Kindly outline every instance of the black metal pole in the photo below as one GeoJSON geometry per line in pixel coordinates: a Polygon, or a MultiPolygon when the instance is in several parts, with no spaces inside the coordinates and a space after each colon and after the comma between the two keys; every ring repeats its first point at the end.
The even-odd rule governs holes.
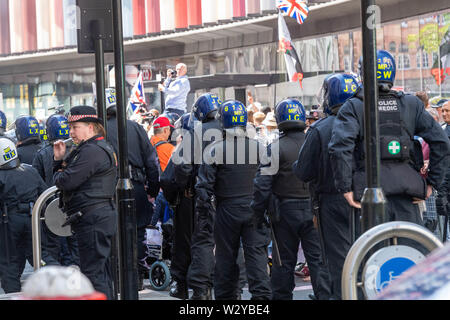
{"type": "Polygon", "coordinates": [[[365,148],[365,159],[367,186],[361,201],[362,211],[362,233],[373,227],[384,222],[385,208],[385,198],[380,185],[379,173],[380,167],[379,130],[378,109],[378,90],[376,74],[376,20],[373,16],[374,12],[370,12],[369,8],[374,8],[375,0],[361,0],[363,63],[364,103],[364,126],[365,148]]]}
{"type": "Polygon", "coordinates": [[[123,35],[122,18],[122,0],[112,0],[113,16],[115,78],[116,85],[118,141],[119,171],[119,179],[116,190],[117,199],[119,214],[119,248],[120,294],[121,300],[138,300],[138,283],[137,260],[137,235],[136,222],[135,201],[133,197],[133,186],[130,179],[130,174],[128,164],[128,153],[126,124],[125,82],[124,75],[123,35]]]}
{"type": "Polygon", "coordinates": [[[103,41],[101,33],[94,41],[95,47],[95,58],[96,80],[96,85],[97,107],[97,112],[98,116],[102,119],[104,128],[106,129],[106,115],[105,92],[105,86],[104,63],[104,56],[103,41]]]}

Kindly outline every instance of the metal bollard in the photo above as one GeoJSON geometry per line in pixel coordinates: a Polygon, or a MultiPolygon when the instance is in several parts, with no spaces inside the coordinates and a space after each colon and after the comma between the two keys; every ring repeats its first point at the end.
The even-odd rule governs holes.
{"type": "Polygon", "coordinates": [[[435,249],[443,247],[443,243],[427,229],[419,225],[413,223],[401,221],[396,221],[378,225],[370,229],[360,236],[352,246],[348,253],[343,267],[342,276],[342,300],[358,300],[357,289],[357,279],[359,270],[364,258],[375,245],[385,240],[393,238],[407,238],[418,242],[431,252],[435,249]]]}
{"type": "Polygon", "coordinates": [[[42,206],[46,203],[48,199],[52,197],[56,192],[58,190],[56,186],[53,186],[43,192],[36,201],[32,211],[32,236],[33,258],[33,265],[35,272],[39,269],[41,265],[41,210],[42,206]]]}

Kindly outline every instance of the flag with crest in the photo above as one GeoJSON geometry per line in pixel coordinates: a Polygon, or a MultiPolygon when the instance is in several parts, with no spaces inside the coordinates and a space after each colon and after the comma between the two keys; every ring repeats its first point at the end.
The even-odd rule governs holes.
{"type": "Polygon", "coordinates": [[[279,11],[278,18],[279,47],[277,52],[283,52],[285,59],[286,67],[289,77],[289,81],[294,82],[298,82],[302,88],[303,70],[301,65],[300,60],[294,47],[291,40],[290,34],[283,16],[279,11]]]}

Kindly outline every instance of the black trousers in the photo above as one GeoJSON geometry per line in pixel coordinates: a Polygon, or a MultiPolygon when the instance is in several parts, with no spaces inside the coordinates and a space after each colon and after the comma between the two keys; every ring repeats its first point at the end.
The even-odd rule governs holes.
{"type": "Polygon", "coordinates": [[[8,239],[9,263],[6,259],[6,247],[4,241],[4,229],[1,227],[1,240],[2,262],[6,264],[3,265],[2,284],[3,289],[6,293],[21,292],[21,284],[20,279],[23,272],[25,261],[26,259],[33,266],[32,241],[31,217],[29,213],[9,213],[8,218],[8,239]]]}
{"type": "Polygon", "coordinates": [[[273,225],[275,234],[278,244],[282,266],[273,263],[271,280],[272,288],[272,299],[277,300],[292,300],[295,286],[294,272],[297,260],[297,256],[300,240],[309,269],[313,289],[315,296],[319,299],[329,299],[330,291],[329,285],[328,270],[320,263],[322,262],[321,251],[318,232],[314,227],[310,207],[310,199],[289,199],[281,201],[279,206],[280,214],[280,220],[273,225]]]}
{"type": "Polygon", "coordinates": [[[96,290],[105,294],[108,299],[113,299],[112,277],[109,263],[111,252],[112,237],[117,233],[117,210],[110,204],[105,204],[105,207],[95,209],[84,214],[78,222],[72,225],[73,230],[77,239],[80,259],[80,266],[81,272],[89,278],[96,290]]]}
{"type": "Polygon", "coordinates": [[[194,210],[194,230],[192,235],[191,250],[191,262],[188,269],[187,278],[188,286],[195,291],[202,291],[213,287],[213,277],[215,260],[214,251],[214,212],[200,213],[196,210],[194,210]]]}
{"type": "Polygon", "coordinates": [[[145,227],[150,224],[153,213],[153,206],[148,200],[147,194],[145,190],[144,184],[139,182],[133,181],[133,190],[134,194],[136,211],[137,233],[137,249],[138,267],[138,271],[141,277],[148,272],[148,271],[142,263],[140,263],[146,256],[146,251],[145,238],[146,232],[145,227]]]}
{"type": "Polygon", "coordinates": [[[216,213],[216,219],[214,227],[214,231],[216,246],[216,260],[214,276],[214,290],[215,298],[219,300],[231,300],[236,299],[241,290],[239,285],[240,273],[240,269],[237,263],[238,254],[242,240],[243,251],[249,289],[253,299],[256,298],[270,299],[271,295],[270,280],[268,272],[268,253],[267,248],[270,241],[270,235],[269,230],[265,225],[258,230],[252,223],[252,212],[250,206],[251,199],[241,199],[229,199],[218,202],[216,213]]]}
{"type": "Polygon", "coordinates": [[[170,271],[171,271],[171,275],[176,281],[187,285],[187,275],[189,267],[191,263],[191,242],[194,225],[194,206],[193,199],[182,196],[180,196],[180,202],[176,209],[173,222],[174,224],[174,229],[172,247],[172,255],[170,271]]]}
{"type": "Polygon", "coordinates": [[[351,246],[350,221],[350,214],[352,214],[352,210],[348,203],[345,199],[342,194],[321,194],[319,198],[320,202],[319,211],[320,209],[320,222],[323,234],[324,248],[326,259],[331,280],[331,290],[332,298],[338,300],[342,299],[341,290],[341,286],[342,270],[346,257],[351,246]]]}

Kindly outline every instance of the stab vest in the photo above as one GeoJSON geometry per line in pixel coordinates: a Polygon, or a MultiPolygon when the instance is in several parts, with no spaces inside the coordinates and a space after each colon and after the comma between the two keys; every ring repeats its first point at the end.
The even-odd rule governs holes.
{"type": "MultiPolygon", "coordinates": [[[[64,210],[67,214],[71,214],[79,210],[84,207],[112,200],[115,194],[117,173],[117,168],[116,157],[113,148],[104,140],[92,140],[87,143],[93,143],[105,151],[108,156],[110,164],[109,168],[101,172],[97,172],[76,190],[70,191],[63,191],[62,195],[63,195],[64,210]]],[[[73,161],[75,161],[76,156],[83,151],[83,147],[81,146],[74,150],[67,160],[68,166],[73,161]]]]}
{"type": "Polygon", "coordinates": [[[215,148],[223,148],[223,164],[218,164],[218,171],[216,176],[215,189],[215,193],[218,199],[224,198],[253,196],[253,180],[257,172],[259,161],[259,147],[261,146],[256,140],[252,140],[246,137],[235,137],[232,139],[226,139],[216,143],[215,148]],[[244,139],[245,151],[245,159],[244,163],[240,164],[237,162],[238,156],[241,158],[243,150],[238,150],[238,145],[237,141],[240,139],[244,139]],[[234,159],[233,163],[226,163],[227,156],[226,154],[227,150],[226,145],[228,142],[234,150],[234,159]],[[252,155],[256,158],[256,163],[250,163],[249,159],[250,151],[258,153],[252,155]]]}
{"type": "MultiPolygon", "coordinates": [[[[414,153],[414,138],[405,125],[401,113],[408,107],[405,102],[403,93],[392,91],[385,92],[381,91],[378,98],[379,121],[380,135],[380,158],[381,162],[380,175],[380,183],[386,196],[395,195],[405,195],[425,199],[426,193],[426,182],[414,168],[413,157],[414,153]]],[[[356,165],[356,171],[353,178],[353,182],[355,194],[355,199],[361,199],[366,183],[364,168],[364,161],[363,144],[355,147],[356,165]]],[[[359,100],[363,101],[359,91],[356,96],[359,100]]]]}
{"type": "Polygon", "coordinates": [[[303,145],[305,138],[305,134],[301,131],[295,131],[289,130],[279,138],[279,170],[273,181],[272,188],[274,194],[281,198],[306,198],[310,196],[308,185],[299,179],[293,174],[292,167],[293,163],[298,159],[298,155],[302,145],[303,145]]]}

